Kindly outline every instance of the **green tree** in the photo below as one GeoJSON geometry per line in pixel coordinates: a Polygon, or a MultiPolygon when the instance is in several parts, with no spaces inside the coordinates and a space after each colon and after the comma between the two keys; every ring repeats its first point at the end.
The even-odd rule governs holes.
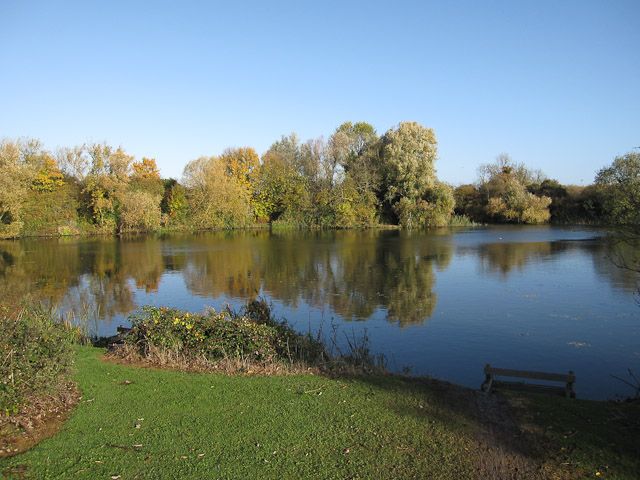
{"type": "Polygon", "coordinates": [[[296,135],[292,134],[274,143],[262,158],[262,164],[258,171],[254,185],[254,204],[258,214],[271,221],[277,220],[298,225],[304,225],[308,223],[311,207],[311,199],[307,177],[303,176],[302,159],[299,143],[296,135]]]}
{"type": "Polygon", "coordinates": [[[480,190],[473,184],[459,185],[454,191],[455,207],[455,212],[457,215],[464,216],[463,215],[476,222],[484,222],[486,216],[484,198],[480,190]]]}
{"type": "Polygon", "coordinates": [[[406,228],[423,227],[440,227],[449,225],[455,205],[455,200],[452,187],[442,182],[436,181],[432,186],[427,188],[420,198],[412,200],[407,197],[401,198],[394,206],[394,210],[399,220],[400,225],[406,228]]]}
{"type": "Polygon", "coordinates": [[[415,122],[402,122],[397,127],[386,132],[382,139],[381,155],[383,178],[382,191],[387,204],[401,225],[408,228],[419,227],[440,226],[448,224],[455,205],[455,201],[452,188],[438,181],[436,176],[435,165],[437,154],[437,143],[434,131],[415,122]]]}
{"type": "MultiPolygon", "coordinates": [[[[354,188],[359,197],[353,200],[360,204],[353,211],[360,211],[359,217],[367,224],[371,225],[377,215],[378,203],[377,195],[381,184],[380,151],[379,139],[372,125],[364,122],[351,123],[345,122],[337,128],[330,138],[328,144],[328,156],[336,166],[336,170],[341,170],[344,174],[344,182],[346,182],[346,191],[354,188]]],[[[346,208],[345,203],[341,204],[346,208]]]]}
{"type": "Polygon", "coordinates": [[[488,203],[487,212],[490,216],[499,221],[531,224],[544,223],[548,221],[550,217],[549,206],[551,203],[551,198],[544,196],[537,196],[527,191],[525,187],[514,178],[508,176],[508,174],[504,174],[507,178],[504,179],[504,187],[502,191],[499,195],[491,197],[488,203]]]}
{"type": "Polygon", "coordinates": [[[604,195],[604,202],[605,214],[610,223],[624,225],[640,225],[640,153],[630,152],[624,155],[616,157],[611,165],[600,170],[597,174],[595,183],[600,188],[604,195]]]}
{"type": "Polygon", "coordinates": [[[188,212],[189,207],[186,194],[186,189],[174,179],[163,180],[164,193],[161,203],[161,213],[167,217],[167,223],[183,224],[185,222],[188,212]]]}
{"type": "Polygon", "coordinates": [[[114,149],[106,144],[94,144],[87,147],[87,151],[90,161],[89,173],[85,177],[83,184],[83,192],[90,219],[97,225],[104,228],[114,228],[118,226],[120,206],[128,190],[130,178],[131,166],[133,162],[133,157],[125,152],[121,147],[114,149]]]}
{"type": "Polygon", "coordinates": [[[495,163],[481,166],[479,170],[480,174],[480,189],[486,197],[486,205],[485,210],[489,218],[499,222],[525,223],[529,224],[544,223],[548,221],[550,217],[549,206],[551,202],[551,197],[535,195],[527,190],[527,186],[536,185],[539,189],[538,181],[544,177],[542,173],[529,171],[524,165],[513,163],[508,155],[502,154],[497,158],[495,163]]]}
{"type": "Polygon", "coordinates": [[[437,154],[437,141],[434,131],[415,122],[401,122],[398,126],[386,132],[382,140],[382,158],[386,200],[393,204],[403,197],[413,201],[417,200],[428,188],[433,186],[436,180],[435,167],[435,162],[437,154]]]}

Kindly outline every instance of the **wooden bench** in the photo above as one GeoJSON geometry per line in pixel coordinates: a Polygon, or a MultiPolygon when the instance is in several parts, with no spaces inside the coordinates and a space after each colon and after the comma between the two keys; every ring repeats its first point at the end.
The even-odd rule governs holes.
{"type": "Polygon", "coordinates": [[[519,387],[529,387],[536,390],[547,391],[555,393],[563,393],[568,398],[575,398],[574,385],[576,378],[574,372],[570,371],[566,374],[540,372],[506,369],[492,367],[488,364],[484,367],[485,379],[481,386],[481,390],[487,393],[490,392],[494,384],[498,384],[519,387]],[[565,383],[564,388],[561,387],[535,384],[527,384],[523,382],[511,382],[503,381],[497,382],[494,377],[505,377],[529,379],[565,383]]]}

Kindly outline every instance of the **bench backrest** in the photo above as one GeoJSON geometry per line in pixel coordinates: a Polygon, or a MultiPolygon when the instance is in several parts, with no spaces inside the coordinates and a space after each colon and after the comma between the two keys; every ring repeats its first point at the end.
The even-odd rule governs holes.
{"type": "Polygon", "coordinates": [[[567,374],[552,373],[506,369],[492,367],[488,364],[484,370],[487,375],[524,378],[530,379],[562,382],[571,383],[575,382],[575,374],[571,371],[567,374]]]}

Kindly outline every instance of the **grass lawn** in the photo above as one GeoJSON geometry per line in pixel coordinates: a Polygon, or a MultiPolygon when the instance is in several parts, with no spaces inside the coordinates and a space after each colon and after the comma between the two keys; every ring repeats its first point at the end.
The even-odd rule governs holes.
{"type": "MultiPolygon", "coordinates": [[[[639,472],[637,427],[621,433],[603,403],[540,398],[534,396],[506,398],[504,408],[509,410],[514,403],[519,423],[506,427],[493,400],[466,389],[436,382],[407,380],[394,377],[331,378],[308,375],[263,377],[231,376],[187,373],[130,367],[101,361],[101,349],[83,347],[78,349],[75,378],[84,396],[60,432],[24,454],[0,460],[0,470],[6,478],[146,479],[257,478],[443,478],[450,479],[498,477],[518,466],[521,478],[586,478],[600,472],[599,478],[638,478],[639,472]]],[[[638,414],[637,405],[622,406],[623,415],[638,414]]]]}

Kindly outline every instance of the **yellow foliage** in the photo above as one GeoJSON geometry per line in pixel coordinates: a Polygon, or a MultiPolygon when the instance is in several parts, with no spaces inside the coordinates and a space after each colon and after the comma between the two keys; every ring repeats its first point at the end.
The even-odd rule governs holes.
{"type": "Polygon", "coordinates": [[[133,172],[132,175],[132,179],[143,180],[160,180],[160,173],[157,166],[155,159],[143,157],[141,161],[132,163],[132,168],[133,172]]]}
{"type": "Polygon", "coordinates": [[[53,191],[64,184],[64,177],[58,166],[57,161],[48,154],[43,156],[40,167],[35,176],[31,188],[37,191],[44,191],[49,192],[53,191]]]}

